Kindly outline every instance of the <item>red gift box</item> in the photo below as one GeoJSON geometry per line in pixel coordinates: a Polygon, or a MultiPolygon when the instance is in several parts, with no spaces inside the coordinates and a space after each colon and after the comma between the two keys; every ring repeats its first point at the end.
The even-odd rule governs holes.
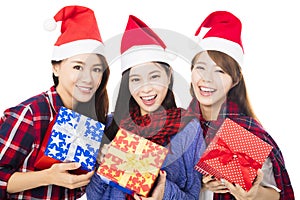
{"type": "Polygon", "coordinates": [[[168,152],[168,149],[139,136],[129,132],[121,128],[117,133],[115,137],[109,146],[108,150],[104,157],[102,162],[98,168],[97,173],[117,183],[121,186],[131,190],[143,196],[147,197],[159,173],[161,167],[165,159],[168,152]]]}
{"type": "Polygon", "coordinates": [[[205,175],[209,174],[214,176],[219,179],[225,179],[232,183],[238,184],[247,191],[249,191],[257,174],[257,170],[261,168],[266,159],[272,150],[272,146],[262,140],[261,139],[228,118],[227,117],[211,142],[195,167],[196,170],[205,175]]]}

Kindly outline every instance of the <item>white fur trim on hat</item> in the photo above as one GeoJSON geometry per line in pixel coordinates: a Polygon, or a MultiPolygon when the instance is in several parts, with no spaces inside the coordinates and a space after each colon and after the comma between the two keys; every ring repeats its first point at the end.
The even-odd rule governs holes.
{"type": "Polygon", "coordinates": [[[134,46],[129,49],[121,55],[121,71],[123,72],[132,67],[143,63],[150,62],[158,61],[168,63],[171,61],[174,56],[175,55],[160,46],[156,45],[141,45],[139,46],[134,46]]]}
{"type": "Polygon", "coordinates": [[[52,56],[52,60],[59,61],[76,55],[88,53],[92,53],[104,55],[104,46],[100,41],[89,39],[84,39],[82,40],[78,40],[71,42],[66,43],[59,46],[54,46],[54,48],[52,56]]]}
{"type": "Polygon", "coordinates": [[[200,41],[200,45],[204,50],[214,50],[219,51],[225,53],[230,56],[235,60],[237,61],[240,66],[242,66],[243,62],[243,50],[240,45],[236,43],[226,39],[215,37],[208,37],[210,38],[205,38],[200,41]]]}

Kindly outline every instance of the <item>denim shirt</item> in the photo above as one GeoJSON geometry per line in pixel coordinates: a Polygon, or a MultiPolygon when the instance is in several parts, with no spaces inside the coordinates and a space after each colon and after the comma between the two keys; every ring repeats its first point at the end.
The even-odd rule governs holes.
{"type": "MultiPolygon", "coordinates": [[[[187,199],[189,200],[198,199],[201,187],[201,183],[202,175],[194,169],[195,164],[198,162],[206,147],[203,137],[202,129],[198,120],[194,119],[186,125],[183,129],[171,138],[170,146],[170,150],[163,165],[162,169],[166,171],[167,175],[163,200],[172,200],[187,199]]],[[[114,187],[107,185],[96,172],[92,178],[86,189],[87,200],[101,200],[114,199],[112,200],[126,199],[126,193],[123,192],[114,187]]]]}

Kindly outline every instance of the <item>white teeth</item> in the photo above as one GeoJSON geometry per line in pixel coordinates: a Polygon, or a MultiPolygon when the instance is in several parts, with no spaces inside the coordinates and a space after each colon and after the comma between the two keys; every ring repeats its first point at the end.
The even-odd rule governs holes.
{"type": "Polygon", "coordinates": [[[141,97],[142,99],[148,101],[154,99],[156,95],[152,95],[154,96],[141,97]]]}
{"type": "Polygon", "coordinates": [[[82,90],[89,91],[92,89],[88,87],[82,87],[78,86],[78,88],[82,90]]]}
{"type": "Polygon", "coordinates": [[[204,87],[200,87],[200,90],[204,92],[214,92],[215,90],[215,89],[204,87]]]}

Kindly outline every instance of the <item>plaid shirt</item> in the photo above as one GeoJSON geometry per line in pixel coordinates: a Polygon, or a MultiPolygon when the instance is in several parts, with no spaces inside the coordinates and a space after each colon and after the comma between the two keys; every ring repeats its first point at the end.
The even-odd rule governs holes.
{"type": "Polygon", "coordinates": [[[7,193],[7,183],[12,174],[16,172],[26,172],[35,171],[34,165],[37,154],[49,124],[55,114],[63,104],[54,87],[51,87],[49,91],[45,92],[33,97],[14,107],[5,110],[4,115],[0,120],[0,199],[49,199],[53,200],[74,199],[81,196],[84,188],[80,188],[72,190],[62,187],[54,185],[50,185],[36,188],[17,193],[11,194],[7,193]]]}
{"type": "MultiPolygon", "coordinates": [[[[199,107],[199,103],[195,97],[189,106],[188,111],[195,113],[198,117],[200,121],[207,144],[212,140],[218,130],[225,119],[225,118],[229,118],[237,123],[272,146],[273,148],[269,156],[273,166],[274,177],[278,188],[281,190],[280,195],[280,200],[293,200],[295,199],[293,190],[287,170],[285,166],[284,159],[282,154],[279,148],[276,143],[272,138],[256,120],[252,118],[241,113],[238,105],[230,101],[224,104],[221,109],[217,121],[207,121],[202,117],[201,111],[199,107]]],[[[228,193],[224,194],[214,194],[214,200],[234,200],[234,197],[228,193]]]]}

